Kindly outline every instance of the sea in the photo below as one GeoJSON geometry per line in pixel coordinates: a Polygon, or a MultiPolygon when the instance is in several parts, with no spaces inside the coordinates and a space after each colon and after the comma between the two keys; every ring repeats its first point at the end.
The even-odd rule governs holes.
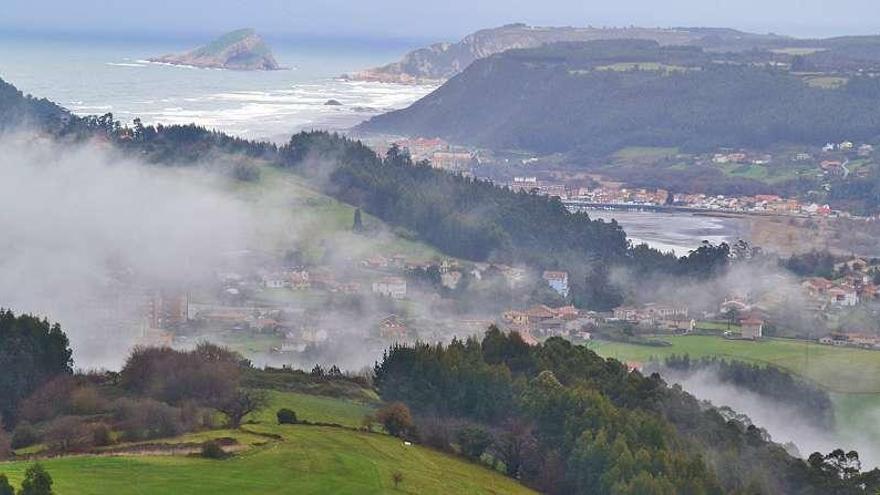
{"type": "Polygon", "coordinates": [[[177,66],[147,62],[150,57],[185,51],[199,44],[196,40],[167,40],[160,37],[128,40],[123,38],[14,36],[0,34],[0,76],[26,93],[48,98],[79,114],[112,114],[124,123],[138,117],[145,123],[183,124],[192,122],[242,137],[284,141],[293,133],[307,129],[345,130],[377,114],[405,107],[436,88],[429,85],[406,85],[342,80],[342,74],[391,62],[413,47],[406,44],[326,40],[268,40],[279,63],[288,69],[277,71],[238,71],[177,66]],[[342,104],[337,106],[325,105],[330,99],[342,104]]]}

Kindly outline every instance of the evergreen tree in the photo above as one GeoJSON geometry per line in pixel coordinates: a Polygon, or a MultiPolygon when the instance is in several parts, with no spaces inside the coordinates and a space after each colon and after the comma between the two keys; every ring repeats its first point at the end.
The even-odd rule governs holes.
{"type": "Polygon", "coordinates": [[[6,475],[1,473],[0,474],[0,495],[15,495],[15,492],[6,475]]]}
{"type": "Polygon", "coordinates": [[[19,495],[53,495],[52,487],[53,481],[48,472],[39,464],[34,464],[27,469],[25,473],[25,479],[23,480],[19,495]]]}
{"type": "Polygon", "coordinates": [[[362,213],[360,208],[357,208],[354,213],[354,217],[352,230],[356,233],[364,232],[364,227],[362,219],[362,213]]]}

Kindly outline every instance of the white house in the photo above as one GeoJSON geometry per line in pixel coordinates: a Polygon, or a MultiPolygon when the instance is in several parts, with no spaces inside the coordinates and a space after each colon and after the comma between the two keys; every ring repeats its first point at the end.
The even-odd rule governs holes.
{"type": "Polygon", "coordinates": [[[551,288],[563,297],[568,297],[569,292],[568,277],[568,272],[550,271],[544,271],[543,278],[551,288]]]}
{"type": "Polygon", "coordinates": [[[273,273],[262,277],[264,287],[272,289],[276,289],[288,287],[290,283],[289,278],[282,273],[273,273]]]}
{"type": "Polygon", "coordinates": [[[395,299],[402,299],[406,297],[407,293],[407,285],[405,279],[398,277],[386,277],[378,281],[377,281],[372,284],[372,292],[383,296],[395,299]]]}

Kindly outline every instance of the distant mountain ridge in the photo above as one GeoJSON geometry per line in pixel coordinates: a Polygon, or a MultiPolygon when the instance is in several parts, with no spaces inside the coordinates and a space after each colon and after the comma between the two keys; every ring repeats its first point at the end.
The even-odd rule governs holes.
{"type": "MultiPolygon", "coordinates": [[[[724,53],[693,46],[664,46],[648,40],[606,40],[581,43],[558,43],[530,49],[510,50],[480,60],[408,108],[375,117],[358,127],[363,131],[405,135],[436,136],[455,142],[493,149],[514,149],[545,153],[568,153],[596,157],[630,146],[666,146],[705,151],[722,147],[760,147],[779,142],[800,143],[874,139],[880,128],[880,66],[880,62],[841,58],[851,49],[831,49],[808,56],[780,54],[773,50],[724,53]],[[802,74],[785,66],[794,64],[813,65],[827,64],[828,54],[838,54],[832,61],[846,68],[852,61],[867,69],[854,72],[842,86],[833,90],[808,84],[802,74]]],[[[872,42],[869,38],[851,41],[861,47],[872,42]]]]}
{"type": "Polygon", "coordinates": [[[277,70],[281,69],[265,41],[252,29],[241,29],[227,33],[207,44],[182,54],[176,54],[166,55],[149,59],[153,62],[192,66],[202,68],[218,68],[236,70],[277,70]]]}
{"type": "Polygon", "coordinates": [[[696,45],[708,48],[721,47],[730,50],[744,50],[765,44],[787,39],[781,36],[753,34],[725,28],[651,28],[629,27],[622,28],[566,27],[534,27],[523,24],[509,24],[501,27],[481,30],[467,36],[457,43],[438,43],[409,52],[400,61],[347,75],[349,79],[358,80],[405,83],[413,83],[429,80],[446,80],[461,72],[473,62],[510,49],[535,48],[549,43],[623,39],[638,39],[655,41],[662,45],[696,45]]]}

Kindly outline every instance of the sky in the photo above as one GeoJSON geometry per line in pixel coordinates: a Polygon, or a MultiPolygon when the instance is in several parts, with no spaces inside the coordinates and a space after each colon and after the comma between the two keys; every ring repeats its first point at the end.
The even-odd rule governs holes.
{"type": "Polygon", "coordinates": [[[2,0],[0,7],[0,32],[45,35],[52,33],[104,35],[118,37],[156,36],[181,37],[214,34],[241,27],[252,27],[267,35],[293,38],[307,36],[330,38],[424,40],[456,40],[477,29],[522,21],[532,25],[621,26],[698,26],[731,27],[763,33],[772,32],[803,37],[880,33],[880,3],[876,0],[466,0],[313,0],[308,2],[289,0],[154,0],[143,2],[116,0],[2,0]]]}

